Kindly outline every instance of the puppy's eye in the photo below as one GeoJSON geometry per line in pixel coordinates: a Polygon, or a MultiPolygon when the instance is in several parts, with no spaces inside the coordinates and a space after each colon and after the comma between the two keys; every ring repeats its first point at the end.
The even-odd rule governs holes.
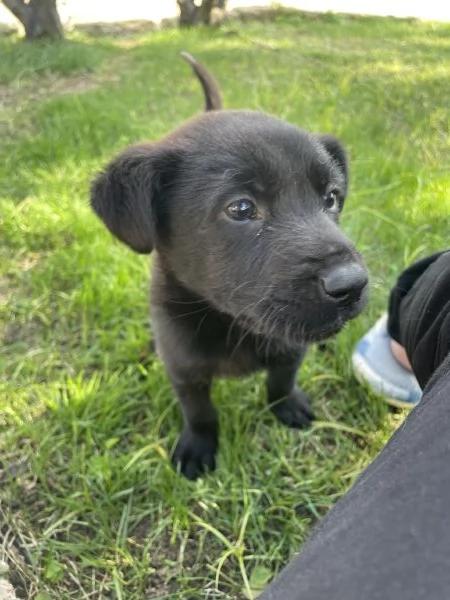
{"type": "Polygon", "coordinates": [[[256,217],[257,211],[255,204],[250,200],[246,198],[243,198],[233,202],[226,207],[226,212],[228,216],[235,220],[242,221],[253,219],[256,217]]]}
{"type": "Polygon", "coordinates": [[[332,190],[324,196],[324,201],[325,209],[332,212],[338,212],[340,209],[339,195],[337,191],[336,190],[332,190]]]}

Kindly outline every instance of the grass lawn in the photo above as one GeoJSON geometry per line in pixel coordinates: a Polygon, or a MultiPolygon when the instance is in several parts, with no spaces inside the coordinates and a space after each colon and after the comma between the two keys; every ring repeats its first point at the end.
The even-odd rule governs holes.
{"type": "Polygon", "coordinates": [[[26,44],[12,37],[0,38],[0,556],[7,559],[18,597],[43,600],[245,598],[259,590],[299,548],[311,530],[377,452],[401,420],[353,379],[350,360],[353,345],[385,307],[388,289],[401,269],[415,258],[448,246],[450,203],[449,109],[450,87],[450,25],[388,19],[282,14],[269,22],[231,23],[218,29],[183,32],[176,30],[99,35],[76,30],[63,45],[26,44]],[[204,61],[221,82],[227,107],[262,109],[311,130],[333,133],[342,138],[351,156],[351,192],[342,217],[343,227],[362,252],[371,271],[371,303],[365,313],[322,349],[312,350],[299,377],[312,398],[319,420],[308,432],[287,431],[265,410],[264,377],[216,382],[213,395],[221,418],[221,444],[216,473],[192,484],[174,474],[168,459],[180,429],[181,417],[161,364],[149,351],[148,306],[148,260],[114,241],[88,208],[88,182],[100,166],[124,145],[143,138],[156,139],[203,108],[201,91],[188,66],[177,55],[185,49],[204,61]]]}

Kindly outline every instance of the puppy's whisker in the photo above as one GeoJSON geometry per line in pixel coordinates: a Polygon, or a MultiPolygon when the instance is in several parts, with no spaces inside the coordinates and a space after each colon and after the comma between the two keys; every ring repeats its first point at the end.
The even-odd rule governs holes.
{"type": "Polygon", "coordinates": [[[267,320],[268,332],[267,337],[268,341],[265,348],[265,354],[266,360],[268,360],[270,353],[271,344],[273,343],[273,333],[277,327],[276,316],[278,311],[272,309],[267,316],[267,320]]]}
{"type": "Polygon", "coordinates": [[[272,284],[266,285],[261,285],[258,281],[252,280],[248,280],[250,281],[246,281],[239,285],[233,290],[228,299],[230,301],[235,297],[236,293],[246,286],[251,286],[253,290],[257,289],[260,290],[264,290],[273,288],[272,284]]]}
{"type": "MultiPolygon", "coordinates": [[[[263,329],[264,333],[263,337],[260,338],[257,345],[258,350],[262,350],[263,344],[270,345],[270,341],[266,335],[267,326],[261,327],[266,322],[270,322],[270,317],[271,307],[269,306],[260,317],[255,324],[249,323],[248,328],[248,332],[247,334],[253,332],[251,331],[257,332],[261,328],[263,329]]],[[[237,345],[233,351],[234,353],[242,342],[245,337],[246,336],[242,336],[237,345]]],[[[255,308],[259,303],[258,301],[252,308],[255,308]]],[[[265,297],[260,300],[263,301],[268,299],[265,297]]]]}
{"type": "MultiPolygon", "coordinates": [[[[227,347],[229,347],[231,340],[231,336],[234,328],[241,325],[240,321],[242,316],[244,315],[242,326],[245,328],[245,321],[247,321],[245,314],[247,311],[248,307],[245,308],[238,312],[232,320],[227,332],[226,343],[227,347]]],[[[231,354],[234,354],[235,349],[234,348],[231,354]]],[[[250,330],[250,327],[247,327],[248,331],[250,330]]],[[[238,342],[239,345],[239,339],[238,342]]]]}
{"type": "Polygon", "coordinates": [[[253,304],[247,305],[235,314],[228,329],[226,341],[228,347],[230,342],[232,332],[234,327],[239,324],[241,317],[257,306],[263,301],[265,300],[265,296],[253,304]]]}
{"type": "Polygon", "coordinates": [[[203,299],[192,301],[182,301],[170,299],[169,301],[168,299],[168,303],[173,304],[187,305],[202,304],[207,304],[205,300],[203,299]]]}
{"type": "MultiPolygon", "coordinates": [[[[275,338],[274,332],[280,327],[279,320],[280,313],[287,309],[288,305],[287,304],[284,306],[278,307],[269,314],[267,321],[268,327],[268,331],[267,336],[269,341],[266,347],[266,359],[268,360],[270,350],[270,346],[275,338]]],[[[283,325],[283,332],[280,336],[280,343],[286,347],[287,350],[290,346],[290,331],[291,325],[289,321],[286,321],[283,325]]]]}
{"type": "Polygon", "coordinates": [[[201,327],[208,315],[212,312],[213,308],[211,306],[205,313],[205,314],[201,319],[196,329],[196,336],[200,331],[201,327]]]}
{"type": "Polygon", "coordinates": [[[212,308],[213,307],[209,308],[205,307],[203,308],[178,315],[177,315],[170,320],[174,321],[179,319],[204,312],[206,310],[207,312],[211,312],[212,308]]]}
{"type": "MultiPolygon", "coordinates": [[[[231,357],[233,357],[248,335],[252,334],[252,330],[249,326],[241,336],[233,349],[231,353],[231,357]]],[[[253,310],[263,302],[267,300],[267,296],[264,296],[254,304],[247,307],[245,312],[250,312],[248,311],[253,310]]],[[[236,319],[234,319],[230,328],[232,327],[234,322],[236,322],[236,319]]],[[[256,332],[256,327],[255,330],[256,332]]]]}

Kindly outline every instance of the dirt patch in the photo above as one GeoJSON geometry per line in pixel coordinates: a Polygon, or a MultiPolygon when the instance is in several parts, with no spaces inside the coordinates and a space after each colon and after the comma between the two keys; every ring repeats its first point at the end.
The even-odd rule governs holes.
{"type": "Polygon", "coordinates": [[[15,323],[8,323],[3,329],[0,323],[0,339],[4,345],[11,345],[19,342],[25,344],[32,341],[42,326],[36,319],[32,319],[27,322],[15,323]]]}
{"type": "MultiPolygon", "coordinates": [[[[44,77],[25,82],[18,83],[14,82],[8,85],[4,84],[0,85],[0,109],[6,110],[24,102],[39,100],[45,98],[60,96],[66,94],[80,94],[97,88],[105,78],[88,75],[78,75],[64,78],[52,76],[44,77]]],[[[112,75],[107,79],[113,81],[118,79],[116,75],[112,75]]]]}
{"type": "Polygon", "coordinates": [[[121,37],[132,36],[140,34],[144,34],[159,29],[156,22],[144,20],[129,20],[131,21],[111,22],[98,22],[86,23],[74,25],[73,30],[97,37],[104,36],[121,37]]]}

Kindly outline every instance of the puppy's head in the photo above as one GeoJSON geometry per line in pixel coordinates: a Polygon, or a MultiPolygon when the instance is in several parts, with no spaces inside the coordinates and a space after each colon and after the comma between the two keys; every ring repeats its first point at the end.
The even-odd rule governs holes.
{"type": "Polygon", "coordinates": [[[348,181],[346,155],[338,140],[330,136],[311,134],[270,116],[256,112],[211,110],[194,119],[159,142],[133,146],[114,159],[92,185],[91,205],[112,233],[137,252],[146,253],[156,249],[164,266],[185,288],[199,296],[246,328],[289,346],[325,338],[337,332],[345,322],[359,314],[365,304],[367,292],[367,273],[355,248],[338,227],[338,218],[346,197],[348,181]]]}

